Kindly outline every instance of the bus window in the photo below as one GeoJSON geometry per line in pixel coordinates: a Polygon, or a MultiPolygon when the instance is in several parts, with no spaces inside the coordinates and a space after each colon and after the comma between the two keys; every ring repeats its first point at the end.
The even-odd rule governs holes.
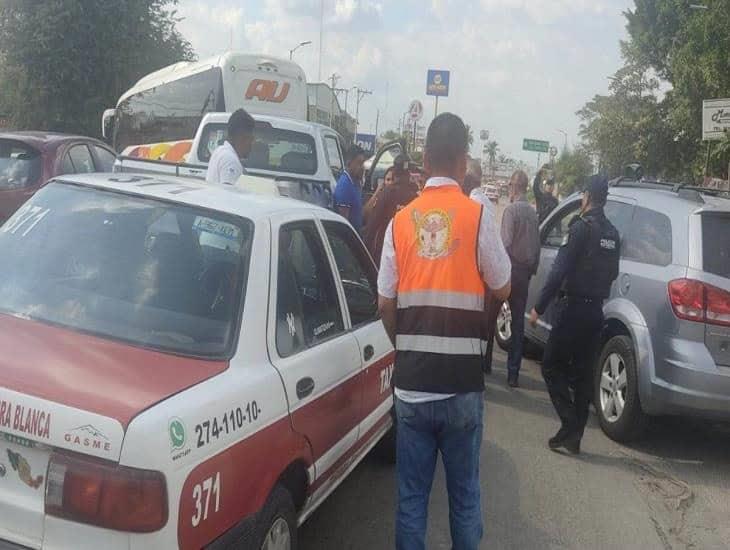
{"type": "Polygon", "coordinates": [[[221,68],[213,68],[193,75],[166,83],[138,93],[124,100],[118,108],[115,150],[120,153],[131,146],[182,140],[193,138],[202,118],[205,113],[224,110],[221,68]]]}

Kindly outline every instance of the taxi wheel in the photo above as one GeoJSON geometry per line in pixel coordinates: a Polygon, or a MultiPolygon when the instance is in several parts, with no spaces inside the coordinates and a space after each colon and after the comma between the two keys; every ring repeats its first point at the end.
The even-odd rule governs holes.
{"type": "Polygon", "coordinates": [[[297,530],[296,513],[293,499],[289,491],[281,485],[277,485],[272,492],[260,516],[260,526],[261,538],[259,548],[263,550],[297,550],[297,530]]]}
{"type": "Polygon", "coordinates": [[[504,351],[509,351],[512,339],[511,320],[511,312],[509,303],[505,301],[500,308],[499,313],[497,317],[495,331],[495,338],[499,347],[504,351]]]}

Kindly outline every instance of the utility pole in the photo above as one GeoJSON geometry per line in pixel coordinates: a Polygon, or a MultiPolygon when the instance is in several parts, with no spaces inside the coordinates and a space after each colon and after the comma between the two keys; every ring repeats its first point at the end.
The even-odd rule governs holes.
{"type": "Polygon", "coordinates": [[[324,4],[324,0],[320,0],[320,17],[319,40],[319,47],[318,70],[318,82],[322,82],[322,62],[323,40],[323,26],[324,4]]]}
{"type": "Polygon", "coordinates": [[[332,124],[334,112],[335,94],[336,86],[337,82],[341,77],[335,73],[333,73],[330,78],[331,86],[331,99],[329,119],[329,126],[333,128],[332,124]]]}
{"type": "Polygon", "coordinates": [[[379,109],[377,109],[376,114],[375,131],[376,151],[377,149],[378,134],[379,118],[379,109]]]}
{"type": "Polygon", "coordinates": [[[364,89],[362,89],[357,86],[353,87],[356,91],[356,114],[355,118],[356,123],[355,134],[357,134],[357,130],[359,125],[359,106],[362,99],[367,95],[372,95],[372,91],[364,89]]]}
{"type": "Polygon", "coordinates": [[[341,88],[337,88],[333,90],[336,94],[343,93],[345,94],[345,100],[344,107],[345,113],[349,114],[348,111],[348,105],[349,93],[350,89],[341,88]]]}

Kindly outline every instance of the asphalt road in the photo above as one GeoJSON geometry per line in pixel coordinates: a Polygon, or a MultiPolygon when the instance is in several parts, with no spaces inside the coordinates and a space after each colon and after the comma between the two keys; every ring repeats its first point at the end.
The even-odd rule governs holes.
{"type": "MultiPolygon", "coordinates": [[[[694,420],[666,419],[656,420],[644,442],[629,447],[616,444],[604,436],[592,415],[578,458],[549,451],[545,442],[559,426],[541,377],[538,363],[524,362],[520,390],[506,388],[505,354],[495,353],[495,372],[487,378],[485,430],[481,464],[482,490],[485,536],[482,547],[489,549],[688,549],[717,550],[730,548],[730,426],[694,420]]],[[[394,548],[395,468],[368,456],[299,531],[301,550],[377,550],[394,548]]],[[[439,464],[430,504],[428,549],[449,549],[448,506],[442,468],[439,464]]]]}

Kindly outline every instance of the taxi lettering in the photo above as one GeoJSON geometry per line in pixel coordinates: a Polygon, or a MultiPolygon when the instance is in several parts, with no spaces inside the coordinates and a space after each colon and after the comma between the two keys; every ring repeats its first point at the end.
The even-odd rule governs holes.
{"type": "Polygon", "coordinates": [[[11,428],[16,431],[39,438],[48,439],[50,434],[50,429],[51,415],[45,411],[31,407],[15,404],[5,400],[0,400],[0,427],[11,428]]]}

